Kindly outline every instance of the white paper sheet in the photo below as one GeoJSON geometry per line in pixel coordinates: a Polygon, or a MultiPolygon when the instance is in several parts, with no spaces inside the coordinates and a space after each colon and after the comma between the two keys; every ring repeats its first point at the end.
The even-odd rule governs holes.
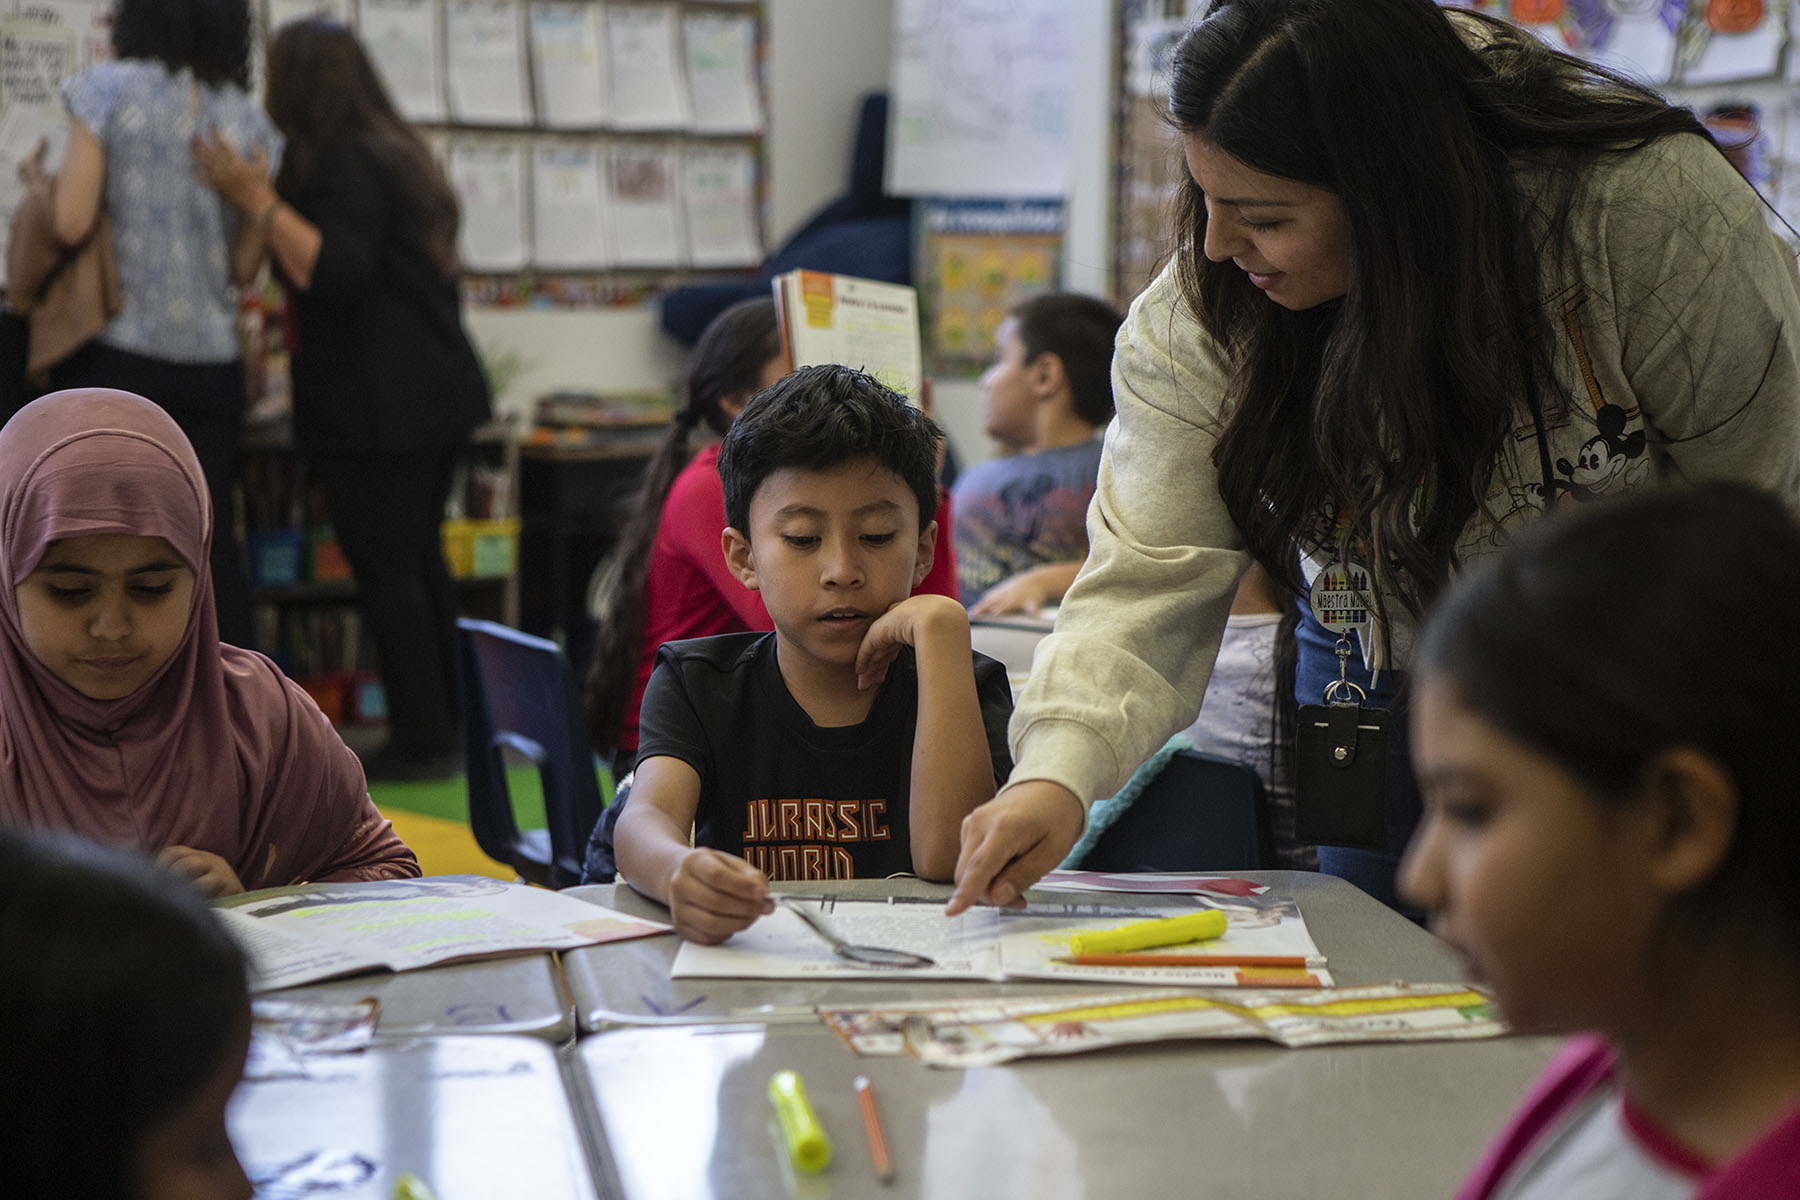
{"type": "Polygon", "coordinates": [[[607,114],[603,30],[599,8],[595,3],[564,0],[533,0],[529,15],[534,79],[539,123],[548,128],[596,128],[605,123],[607,114]]]}
{"type": "Polygon", "coordinates": [[[441,122],[447,117],[442,74],[440,7],[436,0],[360,0],[359,37],[379,70],[401,115],[414,122],[441,122]]]}
{"type": "Polygon", "coordinates": [[[604,164],[605,202],[611,222],[611,234],[616,266],[632,268],[678,267],[686,258],[677,184],[678,156],[673,150],[647,146],[616,144],[607,151],[604,164]]]}
{"type": "Polygon", "coordinates": [[[606,42],[612,125],[621,130],[682,129],[688,122],[687,90],[682,72],[677,13],[673,5],[609,3],[606,7],[606,42]]]}
{"type": "Polygon", "coordinates": [[[274,32],[291,21],[321,16],[355,28],[354,0],[268,0],[268,15],[269,29],[274,32]]]}
{"type": "Polygon", "coordinates": [[[682,158],[682,194],[690,262],[696,268],[756,266],[764,256],[756,218],[754,155],[746,148],[688,150],[682,158]]]}
{"type": "Polygon", "coordinates": [[[893,96],[888,143],[887,189],[895,194],[994,197],[1063,195],[1069,187],[1070,86],[1073,73],[1073,0],[895,0],[893,96]]]}
{"type": "Polygon", "coordinates": [[[726,14],[688,13],[683,22],[686,72],[689,86],[693,131],[701,133],[755,133],[763,128],[763,116],[756,79],[756,31],[753,17],[726,14]]]}
{"type": "MultiPolygon", "coordinates": [[[[0,22],[0,251],[4,250],[4,233],[25,191],[17,173],[20,164],[29,157],[41,139],[48,143],[44,169],[53,173],[67,143],[69,120],[60,95],[59,81],[78,69],[79,32],[64,25],[14,19],[0,22]]],[[[3,257],[0,253],[0,285],[4,282],[3,257]]]]}
{"type": "MultiPolygon", "coordinates": [[[[1050,959],[1068,952],[1068,933],[1190,911],[1117,902],[1074,901],[1064,904],[1034,903],[1025,910],[975,908],[953,917],[944,916],[941,902],[894,902],[838,899],[821,902],[826,919],[849,941],[928,955],[937,965],[914,970],[863,967],[841,958],[795,914],[782,907],[717,946],[682,943],[671,969],[671,977],[981,979],[1032,978],[1193,986],[1234,986],[1240,981],[1237,970],[1218,967],[1095,967],[1053,963],[1050,959]]],[[[1321,956],[1290,898],[1235,898],[1217,905],[1227,912],[1228,933],[1204,946],[1206,953],[1321,956]]],[[[1321,968],[1312,973],[1327,987],[1331,977],[1321,968]]],[[[1166,947],[1167,952],[1197,951],[1196,947],[1166,947]]]]}
{"type": "Polygon", "coordinates": [[[523,144],[505,144],[458,142],[452,144],[449,173],[463,212],[458,247],[464,269],[477,272],[514,271],[526,267],[528,256],[526,225],[527,181],[523,144]]]}
{"type": "Polygon", "coordinates": [[[457,120],[470,124],[521,126],[530,124],[533,118],[526,82],[527,78],[523,5],[517,0],[449,0],[446,25],[447,77],[451,113],[457,120]]]}
{"type": "Polygon", "coordinates": [[[544,270],[598,270],[611,264],[602,191],[599,148],[590,144],[540,142],[534,145],[532,161],[533,239],[532,262],[544,270]]]}

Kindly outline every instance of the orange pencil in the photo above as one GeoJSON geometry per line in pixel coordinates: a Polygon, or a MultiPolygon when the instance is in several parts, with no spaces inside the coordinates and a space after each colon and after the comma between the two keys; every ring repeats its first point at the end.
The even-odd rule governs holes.
{"type": "Polygon", "coordinates": [[[1053,961],[1075,965],[1112,966],[1193,966],[1306,968],[1324,966],[1324,959],[1298,955],[1265,955],[1104,953],[1061,956],[1053,961]]]}
{"type": "Polygon", "coordinates": [[[894,1170],[884,1132],[881,1125],[872,1090],[872,1085],[867,1077],[859,1075],[854,1078],[853,1085],[858,1095],[859,1105],[876,1175],[879,1181],[885,1184],[894,1180],[894,1170]]]}

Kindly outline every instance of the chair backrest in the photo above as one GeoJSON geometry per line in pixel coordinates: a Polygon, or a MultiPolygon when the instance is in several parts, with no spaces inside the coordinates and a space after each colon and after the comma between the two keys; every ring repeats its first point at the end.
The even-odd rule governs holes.
{"type": "Polygon", "coordinates": [[[471,832],[484,853],[515,868],[525,879],[558,888],[578,884],[588,836],[604,807],[583,725],[579,690],[566,656],[557,644],[490,621],[463,618],[457,624],[471,832]],[[542,782],[548,841],[520,830],[514,814],[501,750],[510,747],[536,765],[542,782]]]}
{"type": "Polygon", "coordinates": [[[1185,748],[1175,753],[1126,810],[1103,832],[1079,865],[1082,869],[1118,872],[1165,871],[1253,870],[1274,867],[1273,834],[1259,776],[1246,764],[1185,748]]]}

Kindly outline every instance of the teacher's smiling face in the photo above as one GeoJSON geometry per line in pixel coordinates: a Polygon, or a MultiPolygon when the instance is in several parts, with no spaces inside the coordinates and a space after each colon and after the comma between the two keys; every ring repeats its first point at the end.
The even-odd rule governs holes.
{"type": "Polygon", "coordinates": [[[1303,310],[1342,297],[1348,290],[1353,264],[1349,219],[1340,197],[1323,188],[1254,170],[1198,134],[1185,137],[1185,156],[1191,177],[1203,193],[1207,219],[1203,251],[1214,262],[1232,261],[1274,302],[1292,310],[1303,310]]]}

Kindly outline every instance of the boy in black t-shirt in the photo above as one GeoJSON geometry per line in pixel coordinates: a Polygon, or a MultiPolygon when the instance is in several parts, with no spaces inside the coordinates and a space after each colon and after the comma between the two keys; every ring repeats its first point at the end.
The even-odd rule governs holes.
{"type": "Polygon", "coordinates": [[[752,398],[731,426],[718,457],[728,521],[722,548],[733,575],[762,594],[776,632],[726,635],[664,645],[643,701],[639,754],[631,795],[613,836],[620,871],[634,888],[670,906],[677,930],[689,940],[717,943],[772,909],[768,878],[825,879],[907,873],[947,881],[955,870],[962,817],[990,798],[1011,769],[1004,736],[1012,699],[1002,666],[971,651],[967,611],[946,596],[908,595],[930,569],[939,532],[935,523],[937,426],[902,398],[861,372],[835,365],[798,370],[752,398]]]}

